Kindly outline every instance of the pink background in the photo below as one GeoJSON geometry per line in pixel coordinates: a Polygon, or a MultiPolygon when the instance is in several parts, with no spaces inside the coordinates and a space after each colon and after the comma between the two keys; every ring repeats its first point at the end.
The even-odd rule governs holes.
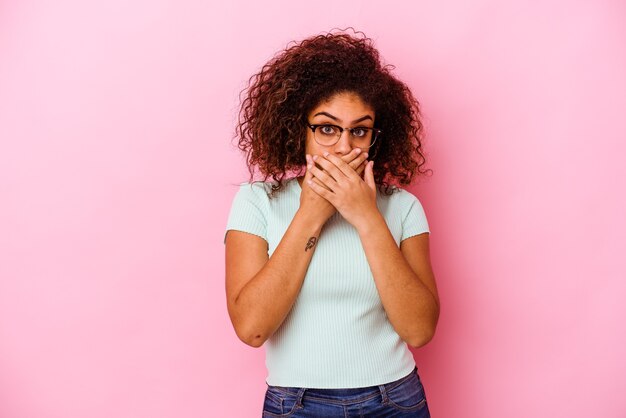
{"type": "Polygon", "coordinates": [[[435,339],[414,353],[434,418],[626,417],[625,299],[625,220],[626,8],[621,1],[517,1],[389,2],[369,1],[267,2],[151,1],[5,1],[0,4],[0,412],[2,418],[259,417],[265,388],[264,350],[247,347],[235,337],[225,305],[223,232],[236,185],[247,178],[243,158],[231,142],[240,90],[259,67],[290,41],[339,27],[354,26],[374,39],[384,59],[397,67],[395,73],[409,84],[422,104],[428,137],[425,146],[434,175],[410,188],[422,201],[430,222],[433,263],[443,305],[435,339]]]}

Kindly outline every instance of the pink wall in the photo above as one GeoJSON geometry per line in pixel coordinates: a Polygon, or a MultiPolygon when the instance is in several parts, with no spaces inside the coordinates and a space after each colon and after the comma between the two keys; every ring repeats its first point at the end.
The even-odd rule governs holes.
{"type": "Polygon", "coordinates": [[[225,305],[222,234],[237,183],[246,179],[243,160],[231,142],[239,91],[251,74],[289,41],[350,24],[368,34],[422,103],[429,135],[426,148],[434,176],[411,189],[422,200],[431,224],[432,258],[443,304],[435,340],[414,352],[434,418],[626,417],[625,304],[625,199],[626,7],[619,1],[467,2],[407,2],[400,7],[373,1],[259,2],[143,1],[4,1],[0,6],[0,416],[5,418],[259,417],[265,386],[264,352],[241,344],[231,327],[225,305]]]}

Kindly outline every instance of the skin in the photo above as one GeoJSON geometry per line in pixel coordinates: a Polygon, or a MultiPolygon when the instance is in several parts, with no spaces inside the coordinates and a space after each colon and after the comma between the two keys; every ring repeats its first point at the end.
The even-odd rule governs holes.
{"type": "MultiPolygon", "coordinates": [[[[301,207],[305,207],[307,211],[319,215],[319,221],[325,223],[336,211],[336,207],[326,199],[322,198],[309,187],[309,181],[313,181],[320,186],[325,187],[320,174],[313,176],[311,169],[314,159],[322,157],[325,152],[330,152],[345,161],[352,162],[351,169],[357,165],[356,174],[360,176],[366,166],[367,150],[371,141],[364,142],[350,137],[348,130],[344,130],[337,143],[331,146],[324,146],[317,143],[312,130],[307,129],[307,136],[305,144],[307,163],[307,171],[305,176],[297,177],[302,189],[301,200],[301,207]]],[[[353,94],[338,94],[314,108],[308,115],[307,121],[311,124],[332,124],[344,127],[374,127],[375,111],[363,102],[359,97],[353,94]],[[355,120],[362,120],[356,123],[347,124],[355,120]]]]}
{"type": "MultiPolygon", "coordinates": [[[[228,311],[238,337],[248,345],[259,347],[276,331],[286,317],[298,295],[324,224],[337,210],[357,230],[388,318],[399,336],[412,347],[421,347],[433,338],[439,315],[439,299],[429,254],[429,233],[424,233],[403,240],[399,248],[376,204],[376,189],[373,176],[373,162],[366,162],[367,155],[358,148],[364,145],[353,138],[345,130],[338,142],[331,146],[321,146],[315,142],[312,131],[308,129],[306,141],[307,170],[304,176],[298,178],[301,188],[300,207],[271,257],[268,257],[268,243],[258,236],[230,229],[226,237],[226,287],[228,311]],[[247,263],[241,263],[241,255],[245,252],[247,263]]],[[[374,110],[353,93],[341,93],[320,104],[307,115],[311,124],[330,123],[344,127],[363,126],[373,127],[375,118],[374,110]],[[365,116],[372,118],[354,124],[350,123],[365,116]],[[324,112],[339,120],[331,118],[318,112],[324,112]]]]}
{"type": "MultiPolygon", "coordinates": [[[[345,130],[338,143],[329,147],[321,146],[314,141],[311,134],[307,139],[307,153],[313,155],[316,164],[309,163],[303,183],[303,193],[311,191],[341,213],[342,217],[354,226],[358,232],[382,302],[389,319],[400,336],[412,346],[420,346],[431,340],[434,334],[439,315],[440,305],[436,284],[429,253],[429,233],[420,234],[401,241],[399,249],[376,203],[376,189],[373,174],[373,162],[366,163],[363,179],[340,157],[351,151],[350,137],[345,130]]],[[[340,94],[311,111],[311,123],[332,123],[345,126],[346,121],[353,121],[368,115],[373,118],[355,125],[373,127],[374,111],[355,94],[340,94]],[[326,112],[340,119],[338,123],[325,115],[312,116],[320,112],[326,112]]]]}

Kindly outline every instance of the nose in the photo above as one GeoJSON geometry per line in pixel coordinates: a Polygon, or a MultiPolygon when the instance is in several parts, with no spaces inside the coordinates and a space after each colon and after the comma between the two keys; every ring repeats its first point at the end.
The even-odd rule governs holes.
{"type": "Polygon", "coordinates": [[[348,129],[344,129],[341,133],[338,142],[334,145],[334,149],[335,153],[343,155],[347,154],[352,150],[351,137],[350,131],[348,129]]]}

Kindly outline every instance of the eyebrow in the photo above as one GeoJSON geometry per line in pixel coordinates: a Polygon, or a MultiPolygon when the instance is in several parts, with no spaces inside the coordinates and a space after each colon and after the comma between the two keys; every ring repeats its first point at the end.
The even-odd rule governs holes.
{"type": "MultiPolygon", "coordinates": [[[[319,115],[323,115],[341,123],[342,123],[342,120],[326,112],[318,112],[312,117],[315,117],[319,115]]],[[[366,120],[366,119],[373,120],[371,116],[367,115],[366,115],[362,117],[353,121],[352,120],[352,124],[360,122],[366,120]]]]}

